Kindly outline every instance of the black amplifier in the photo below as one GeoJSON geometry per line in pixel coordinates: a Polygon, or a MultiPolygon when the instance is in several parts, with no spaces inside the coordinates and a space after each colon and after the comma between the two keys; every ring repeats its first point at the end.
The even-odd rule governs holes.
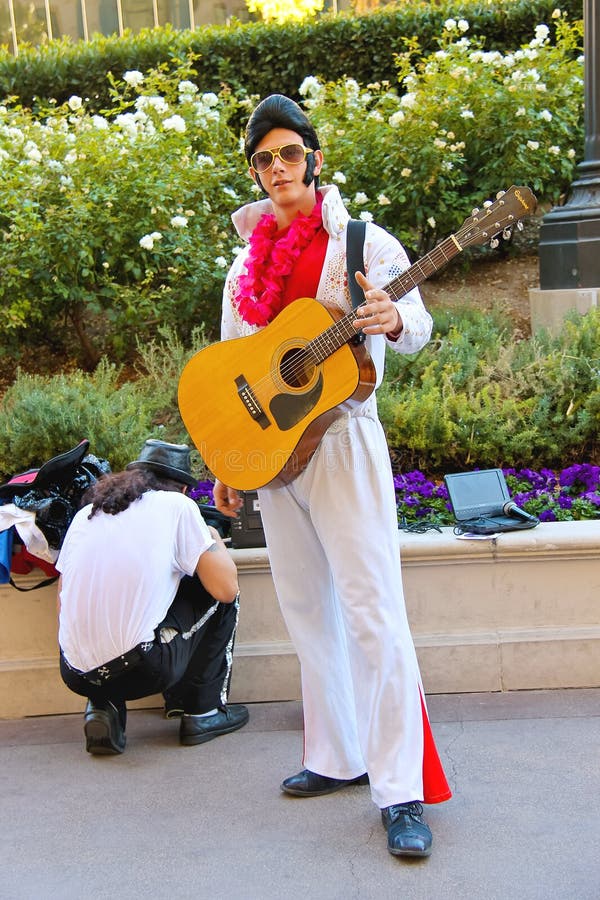
{"type": "Polygon", "coordinates": [[[237,519],[231,519],[231,526],[230,535],[232,548],[246,548],[265,547],[266,543],[260,511],[257,491],[240,492],[243,504],[239,510],[237,519]]]}

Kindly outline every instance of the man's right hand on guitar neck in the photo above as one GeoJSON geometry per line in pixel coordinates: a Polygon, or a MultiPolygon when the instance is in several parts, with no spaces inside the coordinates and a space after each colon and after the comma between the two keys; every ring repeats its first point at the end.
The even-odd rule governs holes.
{"type": "Polygon", "coordinates": [[[243,501],[237,490],[229,487],[217,479],[214,486],[213,493],[215,504],[218,511],[227,516],[233,518],[237,518],[238,514],[238,510],[242,507],[243,501]]]}

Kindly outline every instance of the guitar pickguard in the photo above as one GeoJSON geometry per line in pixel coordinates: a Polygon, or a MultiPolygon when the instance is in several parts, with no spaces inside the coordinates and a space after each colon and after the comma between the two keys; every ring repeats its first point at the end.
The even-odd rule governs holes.
{"type": "Polygon", "coordinates": [[[323,377],[320,373],[316,382],[312,388],[305,393],[281,393],[274,396],[270,403],[270,411],[279,429],[285,431],[291,429],[310,413],[320,399],[323,388],[323,377]]]}

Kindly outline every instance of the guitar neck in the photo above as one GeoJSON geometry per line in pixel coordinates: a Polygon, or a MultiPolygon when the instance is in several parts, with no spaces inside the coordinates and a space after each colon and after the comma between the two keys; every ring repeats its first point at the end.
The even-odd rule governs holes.
{"type": "Polygon", "coordinates": [[[383,288],[393,300],[398,300],[412,289],[426,280],[433,274],[444,266],[463,249],[455,235],[451,235],[442,241],[426,255],[415,263],[399,276],[383,288]]]}
{"type": "MultiPolygon", "coordinates": [[[[399,276],[383,287],[383,288],[395,302],[423,282],[447,263],[463,249],[454,235],[450,235],[427,254],[411,266],[399,276]]],[[[322,362],[358,334],[352,324],[356,317],[355,310],[345,315],[318,336],[311,340],[305,349],[315,364],[322,362]]]]}

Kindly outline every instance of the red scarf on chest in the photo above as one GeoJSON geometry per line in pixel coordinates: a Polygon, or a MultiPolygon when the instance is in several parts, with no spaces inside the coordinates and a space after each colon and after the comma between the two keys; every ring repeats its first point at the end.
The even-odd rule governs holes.
{"type": "MultiPolygon", "coordinates": [[[[323,228],[321,212],[322,196],[318,193],[316,204],[309,216],[299,213],[288,228],[278,232],[275,216],[270,214],[262,215],[250,238],[250,250],[246,264],[246,273],[240,276],[235,301],[241,317],[251,325],[264,326],[273,320],[281,310],[297,296],[289,296],[286,288],[288,279],[299,259],[317,237],[315,247],[320,263],[314,288],[309,295],[315,295],[328,238],[323,228]]],[[[316,268],[311,265],[310,270],[314,272],[316,268]]]]}

